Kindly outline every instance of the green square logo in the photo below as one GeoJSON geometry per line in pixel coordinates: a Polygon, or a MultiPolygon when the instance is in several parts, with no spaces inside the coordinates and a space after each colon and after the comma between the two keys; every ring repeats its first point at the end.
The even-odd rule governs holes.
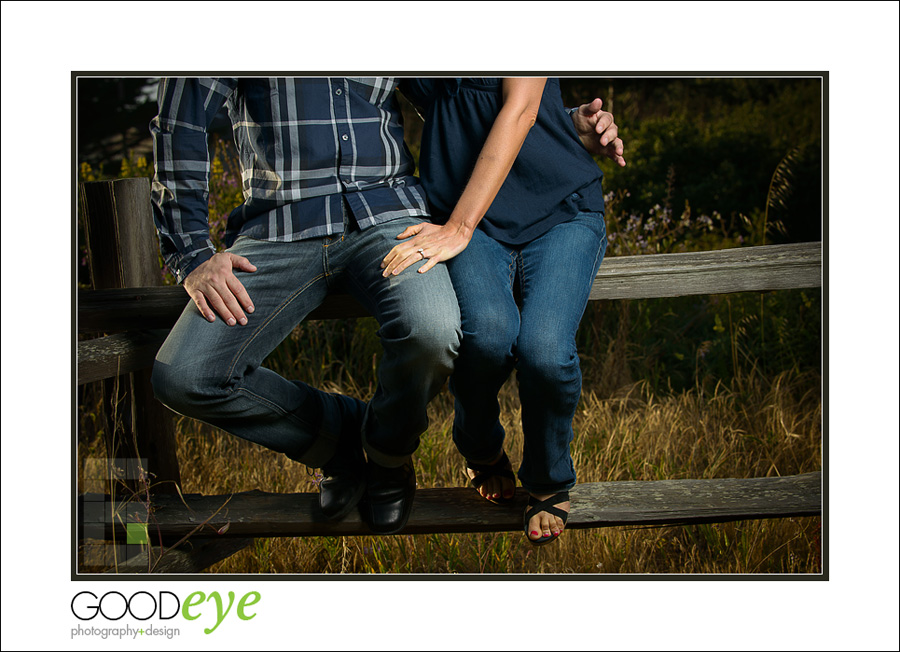
{"type": "Polygon", "coordinates": [[[126,543],[140,545],[149,543],[146,523],[126,523],[126,543]]]}

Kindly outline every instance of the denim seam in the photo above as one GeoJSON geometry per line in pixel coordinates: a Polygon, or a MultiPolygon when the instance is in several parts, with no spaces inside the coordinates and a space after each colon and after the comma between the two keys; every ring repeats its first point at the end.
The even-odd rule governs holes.
{"type": "MultiPolygon", "coordinates": [[[[370,302],[370,297],[367,290],[358,280],[355,274],[345,274],[346,278],[349,282],[349,284],[355,287],[359,291],[362,298],[352,295],[358,300],[360,300],[363,305],[371,315],[375,316],[378,310],[373,310],[375,307],[375,301],[371,302],[373,306],[365,305],[370,302]]],[[[379,332],[381,325],[380,320],[376,317],[376,321],[379,323],[379,332]]]]}
{"type": "Polygon", "coordinates": [[[300,425],[310,429],[311,430],[316,428],[318,424],[311,424],[297,416],[295,413],[286,410],[278,404],[274,403],[263,397],[242,387],[238,387],[234,392],[243,394],[265,406],[270,408],[300,425]]]}
{"type": "MultiPolygon", "coordinates": [[[[359,292],[359,296],[353,295],[356,299],[360,301],[363,306],[378,322],[379,328],[376,334],[380,335],[382,325],[379,316],[378,318],[377,302],[373,300],[367,287],[361,283],[355,274],[345,274],[346,278],[352,286],[356,288],[359,292]]],[[[387,282],[391,279],[385,279],[387,282]]]]}
{"type": "Polygon", "coordinates": [[[287,299],[268,317],[264,323],[259,326],[238,351],[232,360],[225,378],[226,383],[232,376],[238,361],[249,346],[280,313],[284,311],[293,301],[316,282],[325,278],[324,274],[314,278],[308,283],[299,289],[287,299]]]}
{"type": "Polygon", "coordinates": [[[605,232],[603,236],[600,240],[600,245],[598,248],[593,265],[594,274],[590,281],[591,285],[588,294],[588,301],[590,301],[590,293],[593,287],[594,281],[599,270],[600,264],[602,264],[602,258],[605,254],[606,249],[608,245],[605,232]]]}

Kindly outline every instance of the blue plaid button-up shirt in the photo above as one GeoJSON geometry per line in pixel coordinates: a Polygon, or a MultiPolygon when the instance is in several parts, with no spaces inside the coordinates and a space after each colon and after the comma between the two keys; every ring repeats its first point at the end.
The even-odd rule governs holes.
{"type": "Polygon", "coordinates": [[[208,189],[210,166],[206,131],[222,105],[227,106],[240,159],[244,202],[228,216],[225,243],[229,247],[240,234],[271,241],[289,241],[325,236],[343,231],[343,203],[361,230],[402,216],[429,216],[423,189],[414,175],[414,164],[405,146],[399,108],[393,93],[398,82],[391,78],[170,78],[161,80],[159,91],[159,115],[151,122],[156,168],[152,189],[155,216],[164,260],[180,281],[216,252],[209,236],[208,189]]]}

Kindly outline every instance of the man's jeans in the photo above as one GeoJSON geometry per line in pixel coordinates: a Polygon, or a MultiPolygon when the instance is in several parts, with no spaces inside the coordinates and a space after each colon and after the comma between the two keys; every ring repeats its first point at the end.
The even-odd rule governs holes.
{"type": "Polygon", "coordinates": [[[153,370],[153,387],[160,400],[177,412],[210,423],[240,437],[281,452],[312,467],[321,467],[334,455],[341,426],[341,412],[338,399],[301,382],[288,380],[260,365],[266,356],[334,289],[352,294],[378,320],[384,353],[378,372],[378,387],[368,407],[363,441],[371,459],[384,466],[399,467],[415,450],[427,425],[426,407],[450,374],[460,341],[458,304],[444,264],[420,275],[416,264],[391,279],[381,277],[380,261],[398,241],[395,236],[419,219],[403,218],[363,230],[345,224],[344,234],[294,242],[269,242],[240,237],[229,252],[246,257],[258,270],[251,273],[237,272],[255,307],[246,325],[227,326],[219,317],[210,324],[191,301],[159,352],[153,370]]]}
{"type": "Polygon", "coordinates": [[[573,438],[572,421],[581,391],[581,376],[574,338],[589,297],[591,286],[606,249],[606,231],[602,213],[581,213],[528,244],[514,247],[497,242],[477,230],[466,250],[447,264],[458,297],[462,319],[463,341],[449,386],[456,399],[453,438],[460,452],[473,463],[491,463],[503,449],[504,431],[500,423],[497,394],[513,369],[517,369],[524,436],[524,454],[518,476],[524,488],[532,493],[555,493],[573,487],[576,479],[569,446],[573,438]],[[514,298],[514,286],[518,282],[521,292],[521,312],[514,298]]]}

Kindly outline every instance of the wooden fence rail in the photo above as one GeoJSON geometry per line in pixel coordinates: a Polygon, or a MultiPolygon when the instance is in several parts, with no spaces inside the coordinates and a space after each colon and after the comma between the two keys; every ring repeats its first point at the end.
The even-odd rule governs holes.
{"type": "MultiPolygon", "coordinates": [[[[595,279],[589,299],[637,299],[817,287],[821,285],[822,263],[821,242],[731,249],[705,252],[612,257],[606,259],[595,279]]],[[[152,364],[155,353],[165,337],[165,332],[157,330],[173,326],[189,299],[181,286],[82,291],[79,295],[78,332],[112,332],[140,329],[136,334],[111,336],[79,343],[78,360],[78,380],[79,384],[143,368],[152,364]]],[[[347,318],[369,316],[364,308],[349,295],[332,295],[309,319],[347,318]]]]}
{"type": "MultiPolygon", "coordinates": [[[[813,472],[794,476],[741,479],[722,479],[595,482],[578,484],[571,492],[572,506],[566,527],[575,529],[629,525],[681,525],[765,518],[815,516],[821,512],[821,473],[813,472]]],[[[138,501],[124,502],[93,513],[90,525],[103,527],[109,538],[115,532],[120,539],[127,535],[127,524],[147,524],[149,534],[173,540],[189,534],[199,526],[203,526],[202,534],[220,539],[249,537],[320,536],[326,531],[331,535],[372,535],[355,511],[340,522],[327,522],[319,512],[317,493],[282,494],[252,491],[230,495],[203,496],[199,494],[156,496],[150,513],[147,504],[138,501]]],[[[520,531],[527,497],[524,491],[519,491],[513,504],[501,506],[488,503],[469,488],[428,488],[417,490],[412,513],[403,534],[520,531]]],[[[96,503],[102,497],[87,494],[85,501],[96,503]]]]}

